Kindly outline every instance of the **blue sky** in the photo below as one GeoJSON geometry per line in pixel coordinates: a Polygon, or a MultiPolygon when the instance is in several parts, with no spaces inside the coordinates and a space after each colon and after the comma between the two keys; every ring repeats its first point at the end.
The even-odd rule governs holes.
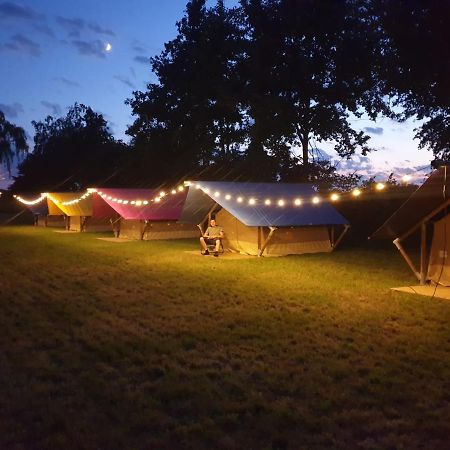
{"type": "MultiPolygon", "coordinates": [[[[132,120],[129,107],[124,104],[125,99],[131,97],[133,90],[144,90],[147,82],[155,80],[148,62],[149,57],[159,53],[165,42],[173,38],[176,32],[175,22],[182,17],[187,0],[129,0],[125,1],[103,0],[38,0],[0,1],[0,108],[5,114],[7,119],[23,127],[31,138],[33,133],[31,120],[43,120],[47,115],[60,116],[75,102],[85,103],[104,115],[116,137],[126,139],[124,132],[132,120]],[[108,42],[113,47],[109,53],[105,49],[108,42]]],[[[379,174],[380,179],[392,170],[400,175],[428,164],[431,159],[430,152],[417,149],[417,142],[413,140],[414,120],[401,125],[386,118],[375,123],[368,120],[359,120],[354,123],[358,129],[366,129],[372,137],[372,146],[378,150],[367,158],[355,158],[353,162],[342,161],[340,165],[343,171],[352,171],[355,166],[363,167],[363,172],[369,174],[379,174]]],[[[0,187],[5,187],[9,182],[4,170],[0,169],[0,187]]],[[[320,148],[333,157],[330,143],[319,143],[320,148]]]]}

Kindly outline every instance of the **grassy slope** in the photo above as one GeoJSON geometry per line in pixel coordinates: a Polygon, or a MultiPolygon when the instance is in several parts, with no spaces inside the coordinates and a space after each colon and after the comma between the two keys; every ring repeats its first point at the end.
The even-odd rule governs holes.
{"type": "Polygon", "coordinates": [[[198,248],[193,241],[109,243],[88,234],[60,235],[49,230],[19,227],[0,229],[0,448],[166,449],[191,448],[299,449],[332,448],[390,449],[449,448],[450,427],[450,302],[391,292],[388,287],[414,282],[400,257],[393,251],[342,250],[332,254],[279,258],[228,260],[194,256],[184,251],[198,248]]]}

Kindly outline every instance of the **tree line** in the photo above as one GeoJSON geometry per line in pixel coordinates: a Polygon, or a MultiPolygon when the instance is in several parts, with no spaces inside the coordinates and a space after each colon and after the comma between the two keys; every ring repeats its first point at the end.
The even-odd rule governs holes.
{"type": "MultiPolygon", "coordinates": [[[[84,105],[75,104],[64,117],[35,122],[34,148],[20,165],[12,188],[17,190],[78,189],[93,185],[114,186],[149,186],[191,178],[266,181],[311,181],[322,187],[348,188],[359,182],[359,176],[340,176],[331,162],[323,159],[317,151],[323,141],[332,142],[336,153],[343,158],[371,153],[370,136],[354,127],[353,119],[366,115],[374,120],[380,116],[403,122],[412,116],[424,121],[416,131],[419,147],[430,148],[437,159],[448,159],[450,146],[450,45],[450,2],[416,0],[242,0],[235,6],[227,8],[222,0],[209,7],[204,0],[190,0],[177,27],[177,36],[165,44],[162,52],[150,59],[150,68],[158,80],[143,91],[135,91],[127,101],[135,120],[126,131],[131,141],[127,144],[114,139],[103,116],[84,105]]],[[[14,139],[5,140],[0,114],[0,159],[9,162],[14,139]]],[[[23,143],[18,140],[16,148],[23,151],[23,143]]]]}

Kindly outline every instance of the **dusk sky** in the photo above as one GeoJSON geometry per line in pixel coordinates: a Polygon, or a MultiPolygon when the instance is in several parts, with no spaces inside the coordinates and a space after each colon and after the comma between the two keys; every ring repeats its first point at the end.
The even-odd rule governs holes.
{"type": "MultiPolygon", "coordinates": [[[[10,1],[0,1],[0,86],[0,108],[5,114],[7,119],[26,129],[31,147],[33,133],[32,120],[43,120],[48,114],[57,117],[65,114],[68,106],[76,102],[83,103],[102,113],[107,120],[114,135],[118,138],[126,140],[125,130],[132,121],[130,109],[124,102],[126,98],[131,98],[133,90],[144,90],[147,83],[156,79],[150,71],[149,58],[161,51],[165,42],[176,36],[175,22],[182,17],[187,0],[130,0],[126,1],[88,0],[67,1],[43,0],[25,0],[20,2],[10,1]],[[112,50],[106,51],[108,43],[112,50]]],[[[371,154],[369,158],[354,158],[352,162],[340,162],[342,170],[352,170],[356,167],[362,167],[361,174],[377,174],[381,178],[392,171],[399,176],[427,166],[432,158],[430,152],[419,150],[413,138],[414,120],[402,125],[385,118],[375,122],[361,119],[353,123],[359,129],[364,129],[372,136],[371,145],[379,151],[371,154]]],[[[5,171],[0,169],[0,187],[6,187],[10,182],[5,171]]],[[[319,147],[332,157],[331,144],[320,143],[319,147]]]]}

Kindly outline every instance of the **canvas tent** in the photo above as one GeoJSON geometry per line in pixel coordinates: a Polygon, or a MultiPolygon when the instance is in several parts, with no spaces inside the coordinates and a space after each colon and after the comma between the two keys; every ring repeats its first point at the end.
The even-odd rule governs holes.
{"type": "Polygon", "coordinates": [[[95,232],[111,230],[111,219],[116,216],[115,211],[111,208],[99,197],[93,194],[80,198],[83,194],[75,192],[53,192],[48,194],[47,201],[49,216],[63,215],[66,219],[66,229],[73,231],[93,231],[95,232]],[[75,199],[80,199],[76,203],[69,203],[75,199]]]}
{"type": "Polygon", "coordinates": [[[433,172],[429,177],[383,225],[373,234],[372,238],[385,239],[391,239],[421,284],[429,282],[438,283],[450,287],[450,260],[447,259],[447,255],[450,250],[450,217],[448,210],[450,203],[450,166],[443,166],[433,172]],[[411,257],[405,249],[404,242],[407,238],[420,231],[420,259],[418,270],[411,257]],[[431,245],[428,246],[431,234],[431,245]]]}
{"type": "Polygon", "coordinates": [[[105,189],[100,190],[96,195],[109,205],[116,213],[118,218],[114,222],[115,235],[123,238],[147,240],[191,238],[200,236],[198,228],[190,224],[177,222],[182,211],[186,197],[187,190],[178,191],[174,194],[169,194],[159,197],[159,191],[152,189],[105,189]],[[161,198],[158,202],[152,201],[156,198],[161,198]]]}
{"type": "Polygon", "coordinates": [[[307,184],[222,182],[190,182],[189,192],[180,221],[197,224],[201,228],[206,226],[207,220],[214,215],[218,223],[225,231],[224,248],[230,251],[253,255],[281,255],[326,252],[330,252],[336,247],[349,226],[347,221],[331,205],[324,202],[315,205],[310,201],[315,194],[312,186],[307,184]],[[302,200],[302,204],[296,204],[295,200],[302,200]],[[338,227],[340,232],[339,237],[335,231],[338,227]],[[265,203],[270,200],[270,205],[265,203]]]}

